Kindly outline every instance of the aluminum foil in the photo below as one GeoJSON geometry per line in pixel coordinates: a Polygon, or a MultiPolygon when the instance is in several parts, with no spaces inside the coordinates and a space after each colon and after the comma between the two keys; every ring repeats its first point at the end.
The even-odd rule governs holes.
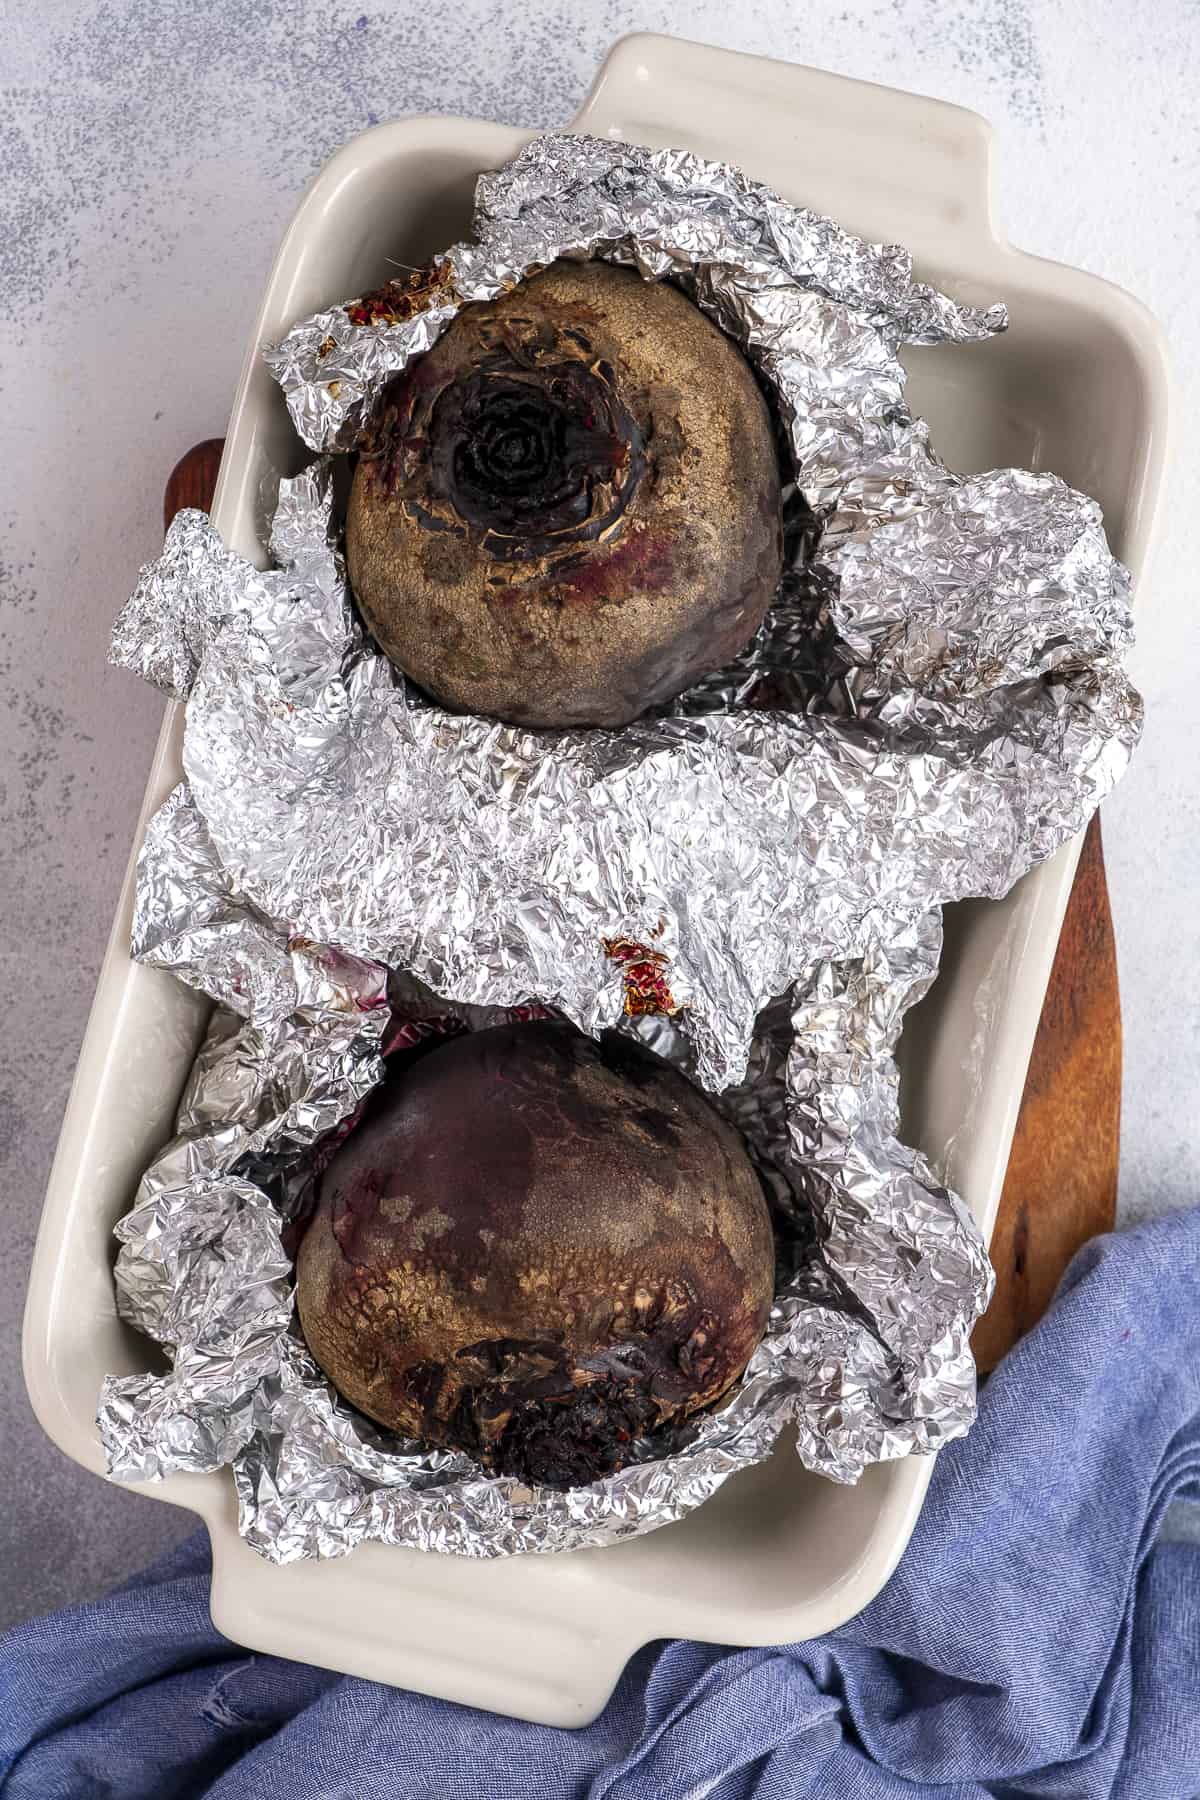
{"type": "Polygon", "coordinates": [[[244,1536],[271,1559],[343,1554],[365,1537],[478,1556],[598,1545],[675,1520],[794,1427],[800,1461],[837,1481],[855,1481],[869,1462],[931,1450],[968,1429],[975,1403],[969,1332],[990,1291],[991,1271],[974,1222],[919,1154],[899,1143],[895,1046],[905,1012],[935,978],[942,902],[999,894],[1079,829],[1122,771],[1140,731],[1140,704],[1121,667],[1130,639],[1127,574],[1108,552],[1098,506],[1050,475],[1004,470],[966,479],[945,468],[905,404],[900,345],[980,341],[1005,323],[915,283],[903,250],[864,243],[730,170],[678,152],[551,135],[479,183],[474,234],[382,309],[336,308],[298,324],[267,355],[301,436],[320,458],[280,491],[266,573],[230,553],[202,514],[181,513],[115,627],[113,657],[186,702],[184,781],[150,824],[139,861],[133,951],[221,1001],[180,1108],[177,1137],[153,1163],[120,1230],[117,1287],[122,1314],[168,1349],[170,1372],[107,1381],[99,1421],[112,1474],[129,1480],[232,1464],[244,1536]],[[566,1495],[485,1476],[465,1457],[398,1441],[342,1405],[310,1359],[292,1319],[288,1241],[312,1184],[310,1147],[355,1110],[397,1033],[491,1023],[533,1003],[558,1009],[584,1028],[635,1031],[701,1083],[742,1130],[773,1197],[779,1249],[778,1291],[767,1334],[732,1401],[676,1435],[641,1445],[644,1461],[566,1495]],[[743,655],[668,708],[619,731],[536,733],[441,711],[400,680],[363,635],[345,585],[333,472],[383,382],[429,345],[457,310],[561,255],[602,255],[682,284],[758,364],[790,451],[785,578],[766,624],[743,655]],[[617,942],[643,947],[677,1011],[630,1018],[617,942]]]}

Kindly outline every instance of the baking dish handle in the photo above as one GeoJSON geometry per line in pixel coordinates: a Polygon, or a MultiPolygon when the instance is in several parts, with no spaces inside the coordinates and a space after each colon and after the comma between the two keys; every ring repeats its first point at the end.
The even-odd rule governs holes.
{"type": "Polygon", "coordinates": [[[613,44],[569,130],[660,146],[678,144],[719,160],[739,161],[747,173],[780,190],[787,198],[837,217],[870,240],[904,243],[917,257],[945,264],[948,249],[963,264],[982,243],[996,243],[991,214],[991,128],[981,116],[951,104],[822,71],[648,33],[635,33],[613,44]],[[756,146],[752,161],[744,155],[747,142],[756,146]]]}

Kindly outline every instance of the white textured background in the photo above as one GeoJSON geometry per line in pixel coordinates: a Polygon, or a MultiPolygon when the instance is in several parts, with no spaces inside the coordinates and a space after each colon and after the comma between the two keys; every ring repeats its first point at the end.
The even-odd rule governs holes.
{"type": "Polygon", "coordinates": [[[50,1],[38,7],[0,0],[0,606],[0,963],[6,974],[0,1049],[0,1165],[8,1277],[0,1286],[0,1624],[99,1590],[191,1526],[192,1517],[100,1484],[53,1450],[30,1418],[19,1371],[20,1308],[41,1198],[162,709],[148,689],[104,666],[109,626],[141,563],[158,549],[163,479],[192,441],[222,434],[246,337],[278,241],[303,184],[338,144],[371,123],[405,111],[443,111],[549,127],[571,117],[607,44],[630,28],[662,30],[924,91],[978,109],[997,127],[1000,226],[1017,245],[1104,274],[1142,297],[1168,329],[1176,374],[1172,470],[1159,549],[1143,588],[1137,673],[1148,701],[1149,729],[1131,775],[1104,813],[1121,968],[1126,1054],[1122,1210],[1128,1218],[1200,1198],[1200,804],[1198,800],[1200,432],[1193,423],[1200,355],[1200,3],[1188,0],[964,0],[858,0],[798,6],[791,0],[673,0],[636,7],[617,0],[295,0],[50,1]]]}

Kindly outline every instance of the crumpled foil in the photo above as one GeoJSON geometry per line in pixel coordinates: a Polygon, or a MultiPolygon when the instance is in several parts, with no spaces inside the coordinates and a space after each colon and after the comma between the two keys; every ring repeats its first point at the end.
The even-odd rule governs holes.
{"type": "Polygon", "coordinates": [[[187,703],[183,782],[149,824],[139,861],[132,951],[221,1001],[181,1102],[176,1136],[150,1167],[118,1232],[121,1313],[169,1351],[170,1372],[107,1381],[99,1419],[111,1473],[126,1480],[233,1465],[243,1536],[272,1560],[344,1553],[366,1538],[476,1556],[599,1545],[679,1518],[793,1428],[804,1465],[849,1483],[871,1462],[932,1450],[969,1428],[975,1405],[969,1329],[990,1295],[991,1271],[975,1224],[919,1153],[899,1143],[895,1046],[905,1014],[937,974],[943,901],[999,894],[1082,827],[1124,768],[1140,730],[1141,706],[1121,667],[1131,637],[1128,576],[1107,550],[1098,506],[1051,475],[1007,469],[965,479],[944,467],[905,404],[901,344],[976,343],[1005,324],[916,283],[903,250],[865,243],[731,170],[680,152],[550,135],[478,183],[474,243],[453,246],[412,316],[356,325],[344,307],[298,323],[266,356],[315,464],[280,488],[266,573],[228,552],[203,514],[182,512],[116,625],[112,657],[187,703]],[[380,1076],[389,1036],[449,1018],[475,1029],[533,1004],[556,1008],[584,1028],[634,1031],[696,1079],[742,1130],[772,1198],[780,1257],[769,1331],[731,1401],[674,1435],[640,1445],[645,1460],[589,1487],[558,1494],[486,1476],[464,1456],[398,1440],[344,1406],[314,1365],[294,1325],[286,1241],[313,1186],[309,1148],[350,1114],[380,1076]],[[749,354],[763,377],[794,464],[785,502],[786,573],[769,619],[736,664],[621,731],[530,732],[434,707],[375,653],[353,612],[339,550],[333,473],[383,382],[433,342],[455,311],[561,255],[600,255],[678,282],[749,354]],[[621,965],[604,948],[620,938],[654,953],[677,1012],[626,1017],[621,965]]]}

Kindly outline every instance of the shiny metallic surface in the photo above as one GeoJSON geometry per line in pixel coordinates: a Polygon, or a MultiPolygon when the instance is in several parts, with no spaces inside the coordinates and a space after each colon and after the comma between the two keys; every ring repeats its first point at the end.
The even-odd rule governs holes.
{"type": "Polygon", "coordinates": [[[680,153],[552,135],[479,184],[475,243],[448,252],[456,296],[397,324],[354,325],[344,308],[298,324],[268,357],[317,463],[280,489],[267,573],[228,553],[201,514],[181,514],[115,627],[113,658],[186,701],[185,780],[150,824],[141,854],[133,952],[220,1000],[177,1121],[118,1231],[121,1313],[168,1349],[171,1372],[108,1381],[99,1419],[112,1473],[126,1480],[233,1464],[243,1535],[272,1560],[342,1554],[367,1537],[478,1557],[602,1544],[676,1520],[794,1427],[803,1464],[848,1483],[870,1462],[930,1451],[969,1428],[975,1405],[969,1329],[990,1294],[991,1268],[972,1217],[898,1135],[896,1044],[905,1013],[936,977],[943,901],[999,894],[1081,828],[1125,766],[1140,731],[1141,706],[1121,667],[1130,639],[1127,574],[1108,552],[1098,506],[1050,475],[1004,470],[965,479],[944,468],[905,405],[900,344],[977,340],[1004,325],[915,283],[904,251],[863,243],[729,170],[680,153]],[[465,1457],[397,1442],[340,1403],[293,1326],[286,1230],[303,1197],[305,1150],[349,1114],[377,1080],[387,1020],[454,1012],[472,1029],[536,999],[591,1031],[619,1023],[685,1068],[743,1130],[773,1200],[779,1249],[777,1297],[767,1334],[732,1400],[614,1477],[565,1494],[481,1475],[465,1457]],[[434,708],[373,651],[354,615],[339,551],[333,471],[382,381],[430,344],[456,308],[561,255],[602,254],[680,281],[756,361],[788,447],[787,568],[775,608],[743,656],[666,709],[619,731],[531,732],[434,708]],[[660,953],[676,1016],[624,1017],[621,973],[603,943],[622,938],[660,953]]]}

